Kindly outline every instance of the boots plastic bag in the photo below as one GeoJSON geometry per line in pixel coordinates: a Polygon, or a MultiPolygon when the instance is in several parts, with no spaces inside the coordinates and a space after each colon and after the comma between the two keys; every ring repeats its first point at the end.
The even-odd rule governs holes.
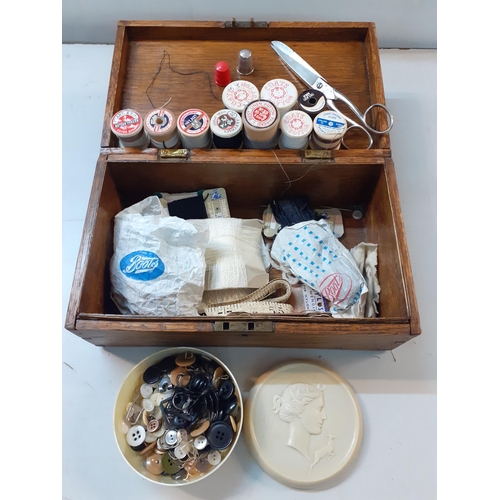
{"type": "Polygon", "coordinates": [[[121,313],[161,316],[198,316],[197,309],[202,299],[206,267],[205,260],[205,250],[210,236],[206,225],[198,224],[168,215],[157,196],[152,196],[124,210],[115,216],[114,239],[114,252],[110,264],[111,286],[111,296],[121,313]]]}

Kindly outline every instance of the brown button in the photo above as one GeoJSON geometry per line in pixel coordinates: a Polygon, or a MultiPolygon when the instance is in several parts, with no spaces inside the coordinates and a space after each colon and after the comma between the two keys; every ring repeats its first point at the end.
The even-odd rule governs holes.
{"type": "Polygon", "coordinates": [[[157,419],[153,418],[148,422],[147,426],[147,430],[152,433],[153,433],[159,430],[161,425],[159,421],[157,419]]]}
{"type": "Polygon", "coordinates": [[[176,367],[178,368],[173,369],[171,373],[170,374],[170,379],[172,384],[176,386],[178,386],[180,381],[180,376],[186,372],[185,368],[180,366],[176,367]]]}
{"type": "Polygon", "coordinates": [[[156,446],[156,440],[152,442],[146,447],[146,448],[138,453],[138,455],[142,456],[150,454],[151,452],[155,450],[156,446]]]}
{"type": "Polygon", "coordinates": [[[201,475],[201,473],[196,467],[196,460],[192,459],[187,461],[186,461],[184,465],[184,469],[188,472],[189,476],[194,477],[201,475]]]}
{"type": "Polygon", "coordinates": [[[175,363],[179,366],[183,367],[190,366],[196,361],[196,356],[191,352],[187,352],[178,355],[175,360],[175,363]]]}
{"type": "Polygon", "coordinates": [[[147,457],[145,465],[147,470],[151,473],[155,475],[160,475],[163,471],[163,467],[162,462],[163,454],[159,454],[156,451],[147,457]]]}
{"type": "Polygon", "coordinates": [[[210,425],[210,424],[209,420],[205,420],[196,426],[190,433],[191,436],[194,437],[198,436],[202,434],[207,430],[210,425]]]}
{"type": "Polygon", "coordinates": [[[191,378],[191,375],[190,375],[186,373],[181,376],[179,381],[180,383],[179,385],[183,387],[185,387],[188,385],[191,378]]]}
{"type": "Polygon", "coordinates": [[[213,385],[217,388],[218,388],[221,382],[221,378],[224,374],[225,373],[223,368],[219,366],[216,369],[214,372],[213,377],[213,385]]]}
{"type": "Polygon", "coordinates": [[[236,421],[232,415],[230,415],[229,418],[230,422],[234,432],[235,434],[237,431],[237,425],[236,421]]]}

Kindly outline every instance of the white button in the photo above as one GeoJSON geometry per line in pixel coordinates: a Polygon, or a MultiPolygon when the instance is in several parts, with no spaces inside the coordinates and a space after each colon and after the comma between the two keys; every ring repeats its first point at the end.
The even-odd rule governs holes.
{"type": "Polygon", "coordinates": [[[127,433],[126,437],[127,443],[131,446],[135,447],[141,445],[145,440],[146,434],[146,430],[141,426],[138,425],[131,427],[127,433]]]}
{"type": "Polygon", "coordinates": [[[221,455],[219,451],[215,450],[214,450],[207,455],[207,459],[210,464],[214,466],[219,464],[221,461],[221,455]]]}
{"type": "Polygon", "coordinates": [[[154,403],[149,399],[143,399],[142,402],[142,406],[146,412],[150,413],[154,411],[155,407],[154,403]]]}
{"type": "Polygon", "coordinates": [[[158,407],[155,408],[154,416],[157,420],[161,420],[163,419],[163,415],[160,408],[158,407]]]}
{"type": "Polygon", "coordinates": [[[146,431],[146,433],[145,442],[149,444],[157,440],[157,437],[154,436],[154,434],[148,431],[146,431]]]}
{"type": "Polygon", "coordinates": [[[194,441],[194,445],[197,450],[203,450],[206,446],[208,442],[206,437],[203,435],[199,435],[201,436],[197,436],[194,441]]]}
{"type": "Polygon", "coordinates": [[[174,454],[176,458],[181,459],[183,459],[186,455],[186,453],[183,447],[181,446],[177,446],[174,450],[174,454]]]}
{"type": "Polygon", "coordinates": [[[170,430],[166,432],[165,436],[165,440],[168,445],[172,446],[176,444],[177,444],[178,440],[177,432],[174,430],[170,430]]]}
{"type": "Polygon", "coordinates": [[[161,429],[153,433],[156,438],[161,437],[164,432],[165,434],[166,429],[164,425],[162,425],[161,429]]]}
{"type": "Polygon", "coordinates": [[[140,390],[141,396],[144,398],[150,398],[150,397],[153,393],[153,385],[144,383],[146,384],[144,384],[141,385],[140,390]]]}
{"type": "Polygon", "coordinates": [[[127,433],[130,428],[130,423],[129,425],[126,421],[122,422],[122,431],[125,435],[127,433]]]}

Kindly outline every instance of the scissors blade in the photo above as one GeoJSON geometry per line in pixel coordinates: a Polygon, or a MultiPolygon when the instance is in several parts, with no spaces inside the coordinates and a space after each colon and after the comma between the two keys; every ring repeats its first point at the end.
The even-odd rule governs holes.
{"type": "Polygon", "coordinates": [[[333,90],[327,83],[325,79],[292,49],[285,44],[279,41],[272,41],[271,46],[287,67],[300,79],[307,85],[312,88],[315,88],[324,93],[327,98],[333,99],[335,98],[333,90]]]}

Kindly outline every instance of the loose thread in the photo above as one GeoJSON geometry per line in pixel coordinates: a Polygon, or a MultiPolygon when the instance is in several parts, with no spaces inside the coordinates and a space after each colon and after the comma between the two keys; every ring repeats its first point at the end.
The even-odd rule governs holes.
{"type": "MultiPolygon", "coordinates": [[[[215,99],[221,101],[221,99],[215,94],[213,90],[209,73],[205,71],[199,71],[184,73],[174,69],[171,65],[171,57],[168,51],[164,48],[164,53],[159,66],[158,70],[154,76],[152,81],[146,90],[146,94],[153,108],[155,107],[150,97],[148,92],[152,87],[161,71],[162,67],[164,61],[166,56],[168,56],[168,63],[169,69],[173,72],[183,76],[188,76],[198,74],[203,74],[207,77],[211,93],[215,99]]],[[[166,105],[171,99],[161,107],[166,105]]]]}
{"type": "MultiPolygon", "coordinates": [[[[288,187],[284,190],[281,196],[283,196],[286,191],[291,188],[291,184],[294,182],[298,181],[305,177],[316,165],[318,165],[321,160],[318,161],[311,166],[309,168],[303,175],[293,180],[291,180],[284,168],[279,160],[279,159],[274,150],[272,150],[272,151],[276,158],[278,163],[280,166],[287,179],[286,183],[289,183],[288,187]]],[[[325,157],[326,159],[326,155],[325,153],[325,157]]]]}

